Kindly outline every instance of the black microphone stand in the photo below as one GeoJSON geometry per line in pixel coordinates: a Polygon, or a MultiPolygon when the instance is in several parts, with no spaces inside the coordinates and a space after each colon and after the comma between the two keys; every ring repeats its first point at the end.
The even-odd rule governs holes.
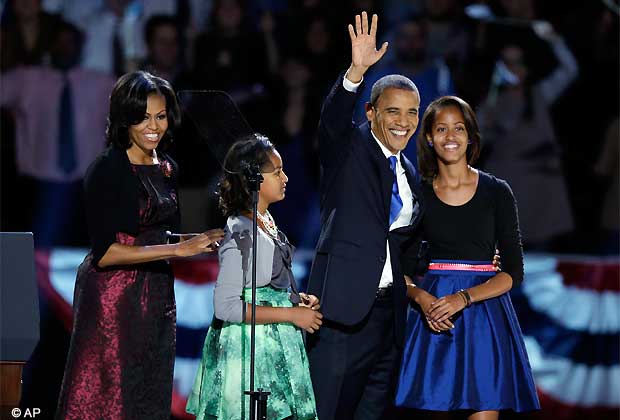
{"type": "Polygon", "coordinates": [[[258,167],[248,165],[244,165],[243,170],[245,176],[252,196],[253,214],[252,260],[252,284],[251,282],[252,294],[251,326],[250,379],[250,390],[243,393],[250,396],[250,420],[267,420],[267,401],[269,392],[260,388],[255,391],[254,387],[255,365],[255,346],[256,308],[256,273],[258,224],[257,219],[258,192],[263,178],[258,167]]]}

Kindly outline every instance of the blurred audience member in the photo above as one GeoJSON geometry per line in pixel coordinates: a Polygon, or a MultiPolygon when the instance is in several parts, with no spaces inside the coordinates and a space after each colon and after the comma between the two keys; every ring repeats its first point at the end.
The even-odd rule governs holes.
{"type": "Polygon", "coordinates": [[[81,181],[89,164],[103,148],[109,91],[115,81],[108,75],[78,67],[83,37],[80,31],[71,24],[61,23],[56,35],[51,41],[51,67],[39,66],[19,67],[2,75],[2,93],[0,97],[0,104],[10,110],[15,118],[16,130],[16,160],[19,173],[32,179],[32,191],[27,191],[27,195],[35,197],[32,229],[35,234],[35,244],[39,246],[86,244],[87,240],[85,233],[80,199],[81,191],[81,181]]]}
{"type": "Polygon", "coordinates": [[[525,246],[530,249],[548,250],[557,236],[573,231],[573,217],[562,165],[562,151],[556,138],[549,109],[576,77],[578,72],[577,62],[563,40],[547,22],[538,22],[533,27],[536,33],[550,44],[559,64],[555,70],[540,82],[532,84],[529,72],[528,58],[519,45],[508,45],[504,47],[497,62],[486,104],[481,108],[482,131],[487,151],[487,162],[484,169],[509,182],[519,205],[522,236],[525,246]]]}
{"type": "MultiPolygon", "coordinates": [[[[338,73],[339,69],[343,67],[344,56],[335,41],[335,37],[330,28],[330,20],[324,15],[307,16],[303,26],[304,29],[302,53],[306,58],[310,69],[313,73],[318,86],[323,89],[327,90],[331,84],[334,74],[338,73]]],[[[327,92],[322,92],[324,97],[327,92]]]]}
{"type": "Polygon", "coordinates": [[[210,12],[212,0],[114,0],[110,2],[106,0],[58,0],[45,2],[46,10],[60,14],[66,20],[82,28],[85,32],[100,36],[98,31],[103,31],[104,36],[91,48],[88,44],[85,65],[105,71],[124,73],[123,69],[130,70],[146,58],[147,52],[146,40],[142,37],[148,21],[154,16],[164,15],[173,18],[177,24],[180,44],[184,48],[186,41],[191,42],[199,29],[204,26],[204,21],[210,12]],[[97,21],[100,15],[104,18],[102,22],[97,21]],[[92,54],[97,55],[99,50],[99,57],[88,57],[92,54]],[[93,24],[96,28],[90,29],[93,24]],[[103,45],[103,49],[97,47],[103,45]]]}
{"type": "Polygon", "coordinates": [[[198,36],[195,43],[194,62],[196,74],[200,76],[202,87],[214,88],[227,91],[239,104],[248,100],[254,95],[262,91],[266,74],[265,47],[262,39],[248,23],[245,4],[242,0],[216,0],[214,4],[210,29],[198,36]]]}
{"type": "Polygon", "coordinates": [[[60,20],[57,16],[41,11],[41,0],[9,0],[14,16],[14,20],[9,22],[1,28],[1,37],[0,70],[5,71],[19,65],[40,65],[49,60],[49,51],[60,20]]]}
{"type": "Polygon", "coordinates": [[[620,253],[620,143],[620,122],[617,115],[614,120],[609,124],[601,151],[597,161],[594,167],[595,173],[603,179],[606,190],[602,203],[601,214],[601,225],[604,235],[602,251],[606,253],[615,254],[620,253]]]}
{"type": "Polygon", "coordinates": [[[131,0],[103,0],[97,4],[93,4],[92,12],[78,22],[72,22],[83,30],[86,35],[82,64],[84,68],[95,70],[118,76],[136,69],[138,61],[141,56],[139,49],[141,44],[142,29],[139,23],[141,9],[139,4],[131,0]]]}
{"type": "Polygon", "coordinates": [[[318,191],[319,167],[316,133],[319,116],[321,96],[318,95],[313,73],[308,58],[297,55],[289,55],[284,61],[274,87],[275,94],[273,101],[276,105],[276,121],[270,135],[286,162],[286,171],[290,179],[296,181],[287,186],[287,197],[291,198],[287,204],[274,206],[273,212],[277,217],[282,228],[286,230],[290,239],[296,246],[310,248],[314,246],[319,233],[319,219],[320,215],[318,191]]]}
{"type": "Polygon", "coordinates": [[[182,52],[178,22],[174,17],[166,15],[154,15],[146,22],[144,39],[147,47],[147,53],[146,60],[142,63],[141,68],[170,82],[173,87],[176,91],[184,89],[191,89],[193,85],[189,74],[186,70],[182,52]]]}
{"type": "Polygon", "coordinates": [[[428,57],[443,59],[449,61],[451,57],[458,61],[463,61],[462,55],[466,53],[466,49],[467,35],[462,24],[463,9],[460,2],[456,0],[425,0],[425,8],[427,16],[426,22],[427,32],[426,40],[428,57]]]}

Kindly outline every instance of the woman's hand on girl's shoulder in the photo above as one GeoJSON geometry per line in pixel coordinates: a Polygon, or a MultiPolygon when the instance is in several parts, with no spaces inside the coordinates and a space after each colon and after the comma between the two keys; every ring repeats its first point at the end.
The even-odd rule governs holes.
{"type": "Polygon", "coordinates": [[[219,242],[224,238],[224,231],[221,229],[213,229],[182,241],[177,244],[176,253],[177,257],[188,257],[207,252],[215,251],[219,246],[219,242]]]}

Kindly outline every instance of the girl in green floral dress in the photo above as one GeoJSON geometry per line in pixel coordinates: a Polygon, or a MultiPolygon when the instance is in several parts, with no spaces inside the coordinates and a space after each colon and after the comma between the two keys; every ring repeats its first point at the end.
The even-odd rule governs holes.
{"type": "Polygon", "coordinates": [[[256,278],[257,282],[255,384],[255,389],[262,388],[270,393],[267,406],[267,418],[301,420],[316,419],[315,401],[302,336],[302,329],[312,334],[322,324],[318,298],[297,292],[291,269],[291,264],[294,248],[277,228],[267,209],[270,204],[283,199],[288,179],[283,170],[281,157],[266,137],[255,134],[232,145],[226,157],[224,178],[220,184],[220,207],[227,218],[226,235],[219,249],[220,269],[214,291],[215,316],[205,340],[202,357],[186,409],[199,419],[249,419],[249,397],[244,394],[249,388],[251,296],[252,248],[252,206],[247,184],[241,173],[244,164],[258,165],[264,178],[259,191],[256,278]]]}

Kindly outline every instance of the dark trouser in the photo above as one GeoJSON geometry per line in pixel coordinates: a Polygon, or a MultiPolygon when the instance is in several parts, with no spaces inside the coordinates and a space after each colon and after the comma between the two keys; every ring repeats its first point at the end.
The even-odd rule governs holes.
{"type": "Polygon", "coordinates": [[[318,334],[308,335],[308,351],[311,375],[317,404],[318,418],[322,420],[343,420],[350,419],[361,420],[382,419],[385,411],[393,403],[395,378],[400,352],[396,346],[394,338],[394,304],[391,294],[377,298],[370,312],[362,322],[353,326],[345,326],[325,320],[318,334]]]}

